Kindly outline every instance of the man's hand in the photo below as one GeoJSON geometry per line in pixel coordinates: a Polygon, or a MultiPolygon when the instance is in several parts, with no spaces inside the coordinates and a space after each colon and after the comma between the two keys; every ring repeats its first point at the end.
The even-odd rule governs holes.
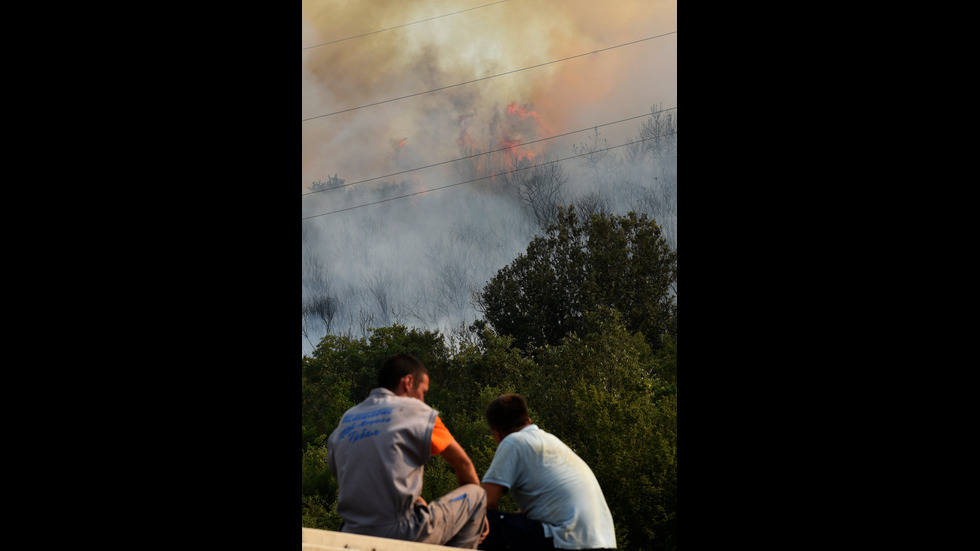
{"type": "Polygon", "coordinates": [[[482,543],[488,535],[490,530],[488,518],[486,516],[483,530],[480,539],[478,543],[482,543]]]}

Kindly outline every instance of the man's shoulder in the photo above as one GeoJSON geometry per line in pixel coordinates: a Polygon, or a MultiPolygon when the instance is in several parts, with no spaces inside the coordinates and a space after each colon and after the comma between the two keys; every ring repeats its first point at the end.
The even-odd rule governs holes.
{"type": "Polygon", "coordinates": [[[376,387],[363,401],[348,409],[342,417],[341,423],[352,416],[379,410],[383,410],[388,413],[394,412],[395,410],[417,414],[426,414],[434,412],[438,414],[435,410],[423,402],[414,398],[398,396],[386,389],[376,387]]]}
{"type": "Polygon", "coordinates": [[[515,432],[510,433],[504,440],[512,439],[516,442],[522,442],[531,441],[547,437],[552,435],[541,429],[535,424],[530,424],[515,432]]]}
{"type": "Polygon", "coordinates": [[[405,396],[398,396],[386,389],[374,389],[383,391],[376,394],[372,390],[372,395],[376,398],[378,407],[389,408],[402,415],[419,416],[427,417],[430,423],[433,423],[439,412],[421,400],[405,396]]]}
{"type": "Polygon", "coordinates": [[[498,450],[502,447],[507,448],[521,449],[533,446],[535,442],[539,441],[546,432],[541,430],[534,425],[530,425],[524,429],[508,434],[498,445],[498,450]]]}
{"type": "Polygon", "coordinates": [[[519,450],[529,453],[535,454],[560,452],[561,453],[574,453],[559,437],[538,427],[534,424],[520,431],[512,433],[502,440],[498,447],[506,445],[514,450],[519,450]]]}

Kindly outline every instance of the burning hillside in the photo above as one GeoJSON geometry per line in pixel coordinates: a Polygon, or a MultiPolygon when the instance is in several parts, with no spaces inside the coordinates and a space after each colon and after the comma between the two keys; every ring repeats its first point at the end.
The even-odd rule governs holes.
{"type": "Polygon", "coordinates": [[[645,112],[653,101],[675,102],[676,38],[669,38],[486,80],[484,78],[677,28],[675,3],[595,2],[568,0],[558,3],[508,2],[443,18],[426,20],[461,9],[458,2],[343,2],[339,0],[305,0],[303,6],[303,119],[340,111],[346,112],[303,123],[303,188],[338,172],[350,182],[506,147],[506,154],[479,161],[481,172],[497,164],[503,170],[525,161],[539,162],[560,147],[569,152],[570,142],[557,140],[517,146],[559,133],[645,112]],[[407,146],[395,155],[376,146],[407,138],[407,146]],[[369,108],[344,111],[365,104],[376,104],[369,108]]]}

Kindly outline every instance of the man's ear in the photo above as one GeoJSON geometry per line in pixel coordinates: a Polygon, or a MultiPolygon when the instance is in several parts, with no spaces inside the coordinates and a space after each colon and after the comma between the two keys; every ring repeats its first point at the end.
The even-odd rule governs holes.
{"type": "Polygon", "coordinates": [[[414,382],[414,377],[412,374],[408,374],[401,379],[402,389],[404,391],[409,391],[413,388],[414,382]]]}

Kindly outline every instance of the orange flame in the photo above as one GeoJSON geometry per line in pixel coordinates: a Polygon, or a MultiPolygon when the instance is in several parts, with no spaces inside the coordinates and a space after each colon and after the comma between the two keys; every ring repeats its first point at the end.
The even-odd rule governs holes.
{"type": "Polygon", "coordinates": [[[522,120],[530,116],[536,119],[538,118],[538,114],[534,111],[529,109],[528,105],[518,106],[516,101],[512,101],[507,107],[507,113],[513,116],[517,116],[522,120]]]}
{"type": "Polygon", "coordinates": [[[511,150],[512,155],[514,153],[514,149],[521,143],[519,140],[507,138],[503,138],[505,139],[500,140],[499,147],[504,148],[511,150]]]}
{"type": "Polygon", "coordinates": [[[522,161],[533,161],[536,155],[533,151],[526,149],[517,149],[522,142],[519,140],[509,138],[505,138],[499,141],[498,149],[507,149],[510,155],[508,161],[508,168],[512,170],[518,167],[522,161]]]}
{"type": "Polygon", "coordinates": [[[394,144],[394,158],[399,162],[404,160],[407,158],[408,152],[406,145],[407,143],[407,137],[396,141],[392,140],[394,144]]]}
{"type": "Polygon", "coordinates": [[[511,120],[522,121],[532,120],[534,126],[529,126],[525,123],[514,126],[514,130],[522,134],[530,134],[528,139],[517,140],[510,136],[500,141],[500,146],[508,149],[510,154],[509,169],[515,169],[523,163],[533,161],[538,154],[524,146],[519,150],[515,147],[523,142],[541,137],[545,134],[551,134],[550,129],[542,122],[540,114],[532,108],[530,104],[519,105],[517,101],[513,101],[506,106],[506,111],[511,120]]]}
{"type": "Polygon", "coordinates": [[[530,117],[542,127],[550,133],[550,130],[542,121],[539,114],[535,111],[527,104],[519,106],[516,101],[512,101],[507,107],[507,113],[511,116],[516,117],[520,120],[524,120],[530,117]]]}

